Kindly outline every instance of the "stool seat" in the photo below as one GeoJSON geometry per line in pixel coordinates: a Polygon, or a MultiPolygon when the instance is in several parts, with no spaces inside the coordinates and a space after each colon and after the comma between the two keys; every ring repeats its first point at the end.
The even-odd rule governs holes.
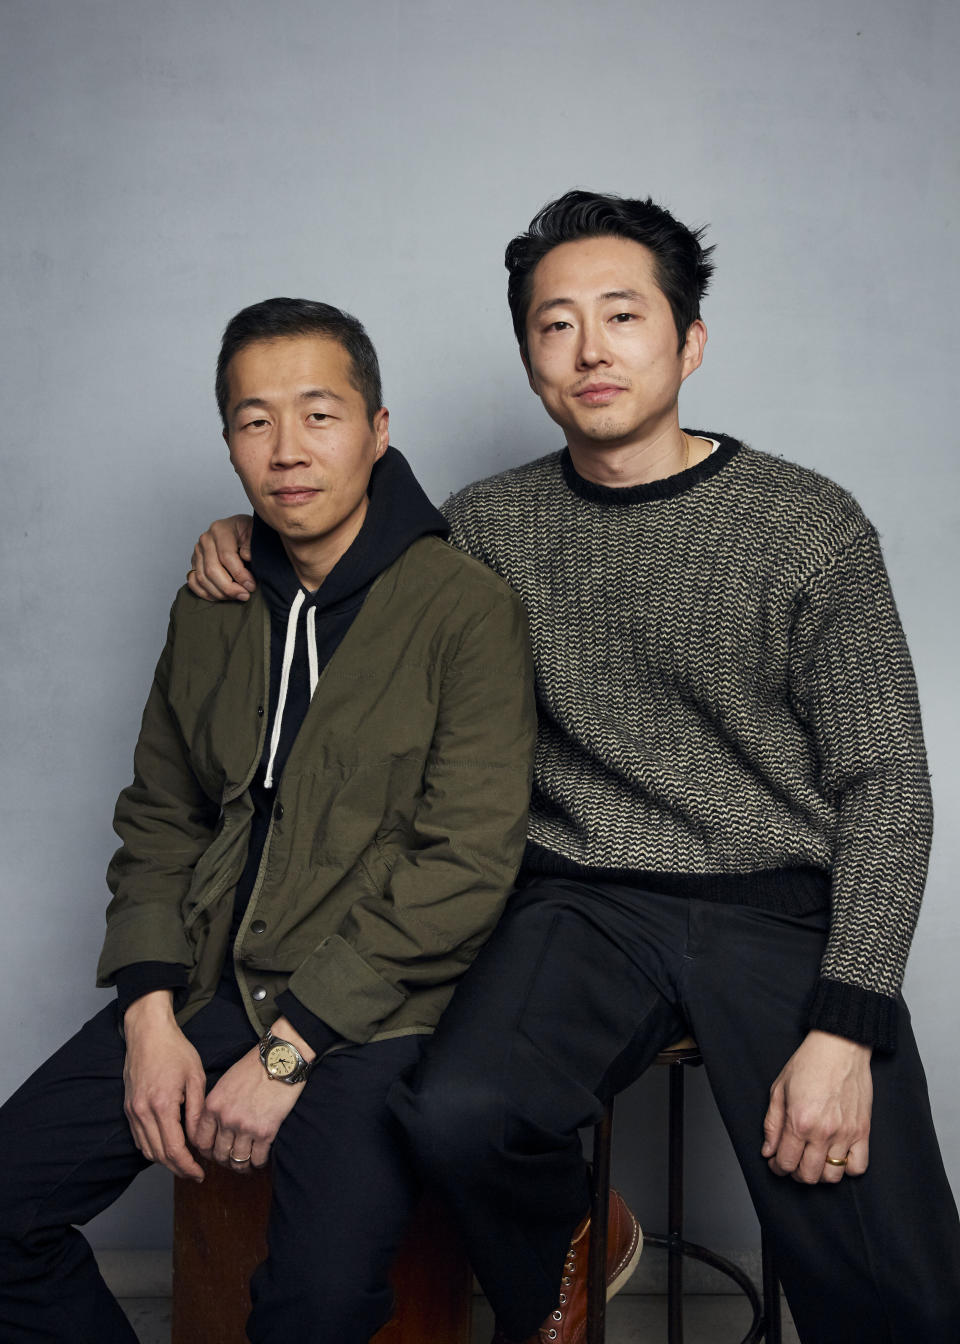
{"type": "Polygon", "coordinates": [[[692,1035],[687,1035],[682,1038],[672,1045],[659,1052],[654,1062],[658,1064],[668,1064],[676,1062],[693,1063],[701,1061],[700,1051],[696,1041],[692,1035]]]}
{"type": "MultiPolygon", "coordinates": [[[[712,1266],[735,1282],[747,1298],[752,1311],[751,1325],[739,1344],[754,1344],[763,1339],[769,1344],[782,1344],[779,1285],[768,1242],[761,1232],[763,1301],[749,1277],[728,1259],[683,1238],[683,1171],[684,1067],[702,1065],[701,1052],[693,1036],[687,1035],[657,1054],[654,1063],[668,1067],[669,1085],[668,1126],[668,1230],[666,1234],[644,1233],[645,1245],[668,1251],[668,1344],[683,1344],[683,1289],[682,1278],[684,1257],[693,1258],[712,1266]]],[[[614,1103],[611,1099],[594,1131],[593,1183],[588,1271],[588,1305],[585,1344],[605,1344],[607,1226],[614,1103]]]]}

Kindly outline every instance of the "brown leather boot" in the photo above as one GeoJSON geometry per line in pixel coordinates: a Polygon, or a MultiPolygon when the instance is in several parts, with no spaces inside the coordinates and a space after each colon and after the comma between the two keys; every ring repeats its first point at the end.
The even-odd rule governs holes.
{"type": "MultiPolygon", "coordinates": [[[[575,1230],[567,1254],[557,1307],[543,1323],[537,1332],[525,1341],[510,1341],[498,1327],[491,1344],[582,1344],[586,1333],[587,1289],[590,1219],[588,1215],[575,1230]]],[[[642,1251],[643,1239],[639,1223],[616,1191],[610,1189],[608,1225],[606,1296],[608,1301],[625,1285],[636,1267],[642,1251]]]]}

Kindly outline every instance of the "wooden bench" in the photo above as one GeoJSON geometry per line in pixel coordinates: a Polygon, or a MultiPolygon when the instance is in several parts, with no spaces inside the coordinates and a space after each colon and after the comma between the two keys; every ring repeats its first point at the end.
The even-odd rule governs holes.
{"type": "MultiPolygon", "coordinates": [[[[266,1256],[266,1226],[271,1193],[269,1168],[243,1176],[212,1163],[205,1163],[206,1178],[202,1185],[182,1180],[175,1181],[172,1344],[243,1344],[250,1304],[248,1283],[253,1270],[266,1256]]],[[[419,1206],[394,1264],[393,1281],[396,1304],[394,1317],[374,1336],[370,1344],[469,1344],[472,1277],[459,1237],[443,1207],[428,1195],[419,1206]]]]}

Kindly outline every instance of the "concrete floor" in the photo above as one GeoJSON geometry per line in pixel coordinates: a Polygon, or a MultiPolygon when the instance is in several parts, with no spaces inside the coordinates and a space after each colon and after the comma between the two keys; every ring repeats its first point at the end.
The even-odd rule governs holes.
{"type": "MultiPolygon", "coordinates": [[[[742,1298],[735,1296],[689,1295],[685,1300],[685,1344],[738,1344],[749,1325],[749,1314],[742,1298]]],[[[607,1344],[661,1344],[666,1338],[666,1301],[662,1296],[621,1294],[608,1308],[607,1344]]],[[[142,1344],[170,1344],[170,1301],[165,1298],[126,1298],[121,1302],[142,1344]]],[[[474,1308],[473,1344],[489,1344],[492,1333],[492,1315],[483,1299],[477,1299],[474,1308]]],[[[783,1344],[800,1344],[784,1307],[783,1344]]]]}

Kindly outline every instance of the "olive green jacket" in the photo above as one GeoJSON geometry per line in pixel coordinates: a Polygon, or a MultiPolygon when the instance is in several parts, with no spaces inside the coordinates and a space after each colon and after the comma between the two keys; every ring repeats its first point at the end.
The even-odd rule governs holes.
{"type": "Polygon", "coordinates": [[[494,573],[433,536],[418,540],[378,578],[321,678],[283,771],[256,882],[233,950],[228,947],[234,889],[245,863],[252,810],[248,789],[263,750],[269,682],[269,617],[258,593],[245,604],[202,602],[183,588],[173,606],[168,637],[147,704],[135,757],[135,779],[118,800],[114,825],[123,843],[108,869],[111,900],[97,983],[110,986],[118,968],[149,960],[188,966],[191,984],[178,1020],[185,1021],[214,996],[225,956],[232,955],[248,1016],[259,1031],[277,1019],[276,996],[286,987],[340,1035],[355,1042],[433,1028],[461,975],[497,921],[521,858],[525,834],[535,722],[532,669],[523,606],[494,573]]]}

